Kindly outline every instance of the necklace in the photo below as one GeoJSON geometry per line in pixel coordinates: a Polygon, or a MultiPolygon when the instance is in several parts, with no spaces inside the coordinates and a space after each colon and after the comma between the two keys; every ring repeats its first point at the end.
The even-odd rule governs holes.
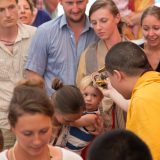
{"type": "Polygon", "coordinates": [[[12,46],[16,43],[8,41],[4,40],[0,40],[5,46],[12,46]]]}
{"type": "MultiPolygon", "coordinates": [[[[11,160],[16,160],[15,153],[15,144],[14,147],[13,146],[10,150],[10,156],[11,160]]],[[[49,160],[53,160],[53,155],[51,155],[50,150],[48,145],[48,158],[47,159],[49,160]]]]}

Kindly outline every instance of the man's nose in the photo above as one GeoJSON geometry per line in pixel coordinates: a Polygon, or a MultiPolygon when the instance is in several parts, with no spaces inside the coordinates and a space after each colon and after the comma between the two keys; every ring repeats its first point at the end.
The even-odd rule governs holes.
{"type": "Polygon", "coordinates": [[[5,10],[5,14],[8,18],[10,16],[10,12],[8,8],[6,8],[5,10]]]}
{"type": "Polygon", "coordinates": [[[75,12],[79,11],[79,9],[78,4],[74,3],[73,5],[73,9],[71,9],[75,12]]]}

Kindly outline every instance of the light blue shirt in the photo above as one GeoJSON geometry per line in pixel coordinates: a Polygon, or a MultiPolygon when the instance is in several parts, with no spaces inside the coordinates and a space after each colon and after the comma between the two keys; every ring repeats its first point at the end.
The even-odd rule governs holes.
{"type": "Polygon", "coordinates": [[[27,64],[25,68],[33,71],[39,74],[44,77],[45,81],[46,88],[49,96],[50,95],[55,91],[51,88],[51,86],[52,82],[54,78],[54,77],[58,77],[62,80],[64,84],[69,84],[74,85],[76,76],[77,68],[81,54],[88,45],[89,44],[97,40],[97,38],[93,30],[90,25],[88,18],[86,19],[86,23],[84,28],[80,35],[79,40],[77,45],[74,37],[74,33],[71,30],[67,23],[65,15],[63,15],[61,16],[55,20],[50,21],[42,25],[38,28],[36,33],[32,41],[29,51],[29,56],[27,64]]]}

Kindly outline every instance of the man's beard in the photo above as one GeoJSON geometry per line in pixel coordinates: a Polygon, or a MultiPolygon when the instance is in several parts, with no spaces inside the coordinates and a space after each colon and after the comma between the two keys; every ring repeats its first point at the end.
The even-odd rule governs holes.
{"type": "Polygon", "coordinates": [[[71,17],[68,17],[69,20],[74,23],[80,23],[85,17],[85,13],[84,15],[80,15],[82,16],[78,19],[75,19],[71,17]]]}

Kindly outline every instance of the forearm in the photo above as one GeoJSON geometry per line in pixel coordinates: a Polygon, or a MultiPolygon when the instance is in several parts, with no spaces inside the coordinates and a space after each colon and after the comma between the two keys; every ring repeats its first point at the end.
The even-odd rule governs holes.
{"type": "Polygon", "coordinates": [[[112,93],[111,91],[109,95],[112,100],[121,108],[125,111],[127,112],[128,110],[128,108],[130,100],[125,99],[118,91],[114,90],[112,93]]]}
{"type": "Polygon", "coordinates": [[[97,120],[94,120],[98,117],[97,116],[96,114],[88,114],[81,116],[81,118],[69,124],[72,126],[79,127],[85,127],[92,126],[95,122],[97,120]]]}
{"type": "Polygon", "coordinates": [[[27,69],[26,71],[25,69],[25,74],[24,75],[25,79],[30,79],[34,77],[44,78],[42,76],[35,72],[27,69]]]}

